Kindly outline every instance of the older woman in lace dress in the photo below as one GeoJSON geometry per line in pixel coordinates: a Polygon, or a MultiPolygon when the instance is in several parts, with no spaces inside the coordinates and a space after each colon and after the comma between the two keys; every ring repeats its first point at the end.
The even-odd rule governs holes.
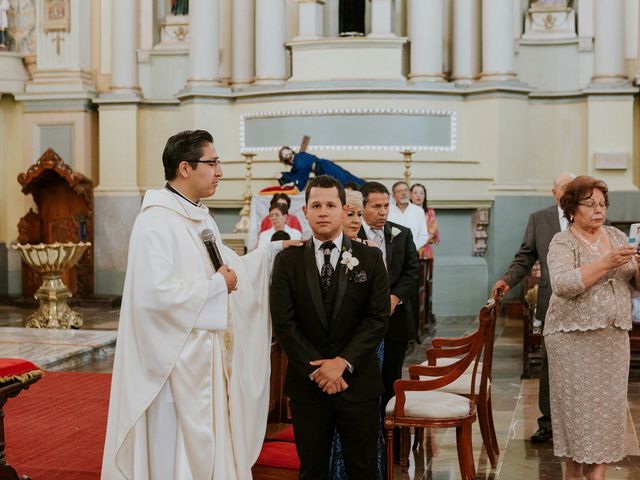
{"type": "Polygon", "coordinates": [[[570,228],[555,235],[549,247],[548,262],[553,292],[545,322],[544,333],[549,365],[551,408],[555,455],[566,459],[566,479],[605,479],[606,464],[620,461],[624,456],[628,372],[629,368],[629,341],[628,332],[631,328],[630,282],[640,282],[634,248],[629,247],[626,235],[613,227],[603,225],[608,205],[607,187],[604,182],[587,176],[579,176],[568,184],[559,204],[570,222],[570,228]]]}

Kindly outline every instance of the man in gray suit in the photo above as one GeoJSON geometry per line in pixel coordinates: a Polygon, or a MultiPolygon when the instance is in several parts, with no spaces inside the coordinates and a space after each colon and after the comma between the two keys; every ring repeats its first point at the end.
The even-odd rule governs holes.
{"type": "MultiPolygon", "coordinates": [[[[560,199],[564,193],[566,185],[575,178],[574,174],[566,172],[559,175],[553,182],[552,193],[556,201],[556,205],[535,212],[530,215],[521,246],[510,266],[501,279],[497,281],[493,288],[493,294],[499,288],[504,288],[505,292],[520,282],[531,270],[536,261],[540,261],[541,273],[539,283],[535,319],[544,322],[550,298],[552,293],[547,262],[547,255],[550,243],[555,234],[568,228],[568,221],[559,205],[560,199]]],[[[542,443],[552,439],[551,415],[550,411],[548,367],[546,353],[543,352],[540,376],[539,395],[539,408],[542,414],[538,421],[539,429],[531,436],[531,442],[542,443]]]]}

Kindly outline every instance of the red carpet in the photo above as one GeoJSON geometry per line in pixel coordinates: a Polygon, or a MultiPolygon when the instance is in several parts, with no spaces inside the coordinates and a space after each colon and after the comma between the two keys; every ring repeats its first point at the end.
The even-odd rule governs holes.
{"type": "Polygon", "coordinates": [[[21,475],[29,475],[34,480],[96,480],[100,478],[102,455],[106,428],[111,374],[63,372],[47,372],[44,378],[16,397],[8,401],[4,409],[5,413],[6,459],[21,475]]]}

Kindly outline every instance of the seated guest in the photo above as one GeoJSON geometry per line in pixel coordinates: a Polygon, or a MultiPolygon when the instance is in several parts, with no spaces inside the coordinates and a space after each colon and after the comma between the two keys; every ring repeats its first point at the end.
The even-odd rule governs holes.
{"type": "MultiPolygon", "coordinates": [[[[270,209],[274,204],[278,203],[286,206],[288,212],[291,208],[291,199],[287,194],[283,193],[275,193],[270,202],[270,209]]],[[[287,225],[293,229],[297,230],[302,232],[302,227],[299,220],[296,216],[292,214],[287,214],[287,225]]],[[[268,215],[264,217],[261,223],[259,232],[262,232],[272,227],[271,221],[268,215]]]]}
{"type": "Polygon", "coordinates": [[[411,230],[416,249],[419,251],[428,242],[429,238],[425,213],[420,207],[410,202],[410,192],[407,183],[403,181],[398,181],[392,185],[392,198],[390,204],[388,217],[389,221],[393,222],[406,227],[411,230]]]}
{"type": "Polygon", "coordinates": [[[314,155],[305,152],[295,153],[289,146],[283,146],[279,152],[279,160],[286,165],[291,167],[291,171],[278,173],[276,176],[281,185],[292,184],[296,186],[298,190],[303,191],[309,179],[310,174],[313,173],[317,176],[324,175],[328,175],[336,179],[343,185],[349,182],[352,182],[359,186],[363,185],[365,181],[355,176],[332,161],[320,158],[314,155]]]}
{"type": "Polygon", "coordinates": [[[287,207],[277,203],[270,207],[269,215],[272,225],[273,226],[259,235],[258,245],[259,247],[270,243],[274,234],[279,231],[283,231],[287,233],[292,240],[297,240],[301,239],[301,232],[290,227],[286,224],[288,213],[287,207]]]}
{"type": "Polygon", "coordinates": [[[630,286],[639,286],[640,274],[634,248],[629,246],[627,236],[617,229],[603,224],[609,204],[606,183],[589,176],[579,176],[566,185],[560,204],[570,225],[568,229],[556,234],[551,242],[547,259],[552,293],[544,325],[544,342],[548,358],[551,416],[553,431],[554,454],[566,460],[566,479],[605,479],[606,464],[622,461],[625,456],[625,431],[627,416],[627,398],[630,352],[628,331],[632,328],[630,286]]]}

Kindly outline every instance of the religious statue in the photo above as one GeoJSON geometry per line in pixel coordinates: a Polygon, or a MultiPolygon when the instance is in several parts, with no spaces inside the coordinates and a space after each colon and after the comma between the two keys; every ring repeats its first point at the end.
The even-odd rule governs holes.
{"type": "Polygon", "coordinates": [[[340,0],[339,5],[339,32],[340,36],[364,36],[365,32],[365,0],[340,0]]]}
{"type": "Polygon", "coordinates": [[[187,15],[189,10],[189,0],[171,0],[171,15],[187,15]]]}
{"type": "Polygon", "coordinates": [[[8,12],[10,8],[9,0],[0,0],[0,50],[7,50],[9,42],[8,39],[8,12]]]}

